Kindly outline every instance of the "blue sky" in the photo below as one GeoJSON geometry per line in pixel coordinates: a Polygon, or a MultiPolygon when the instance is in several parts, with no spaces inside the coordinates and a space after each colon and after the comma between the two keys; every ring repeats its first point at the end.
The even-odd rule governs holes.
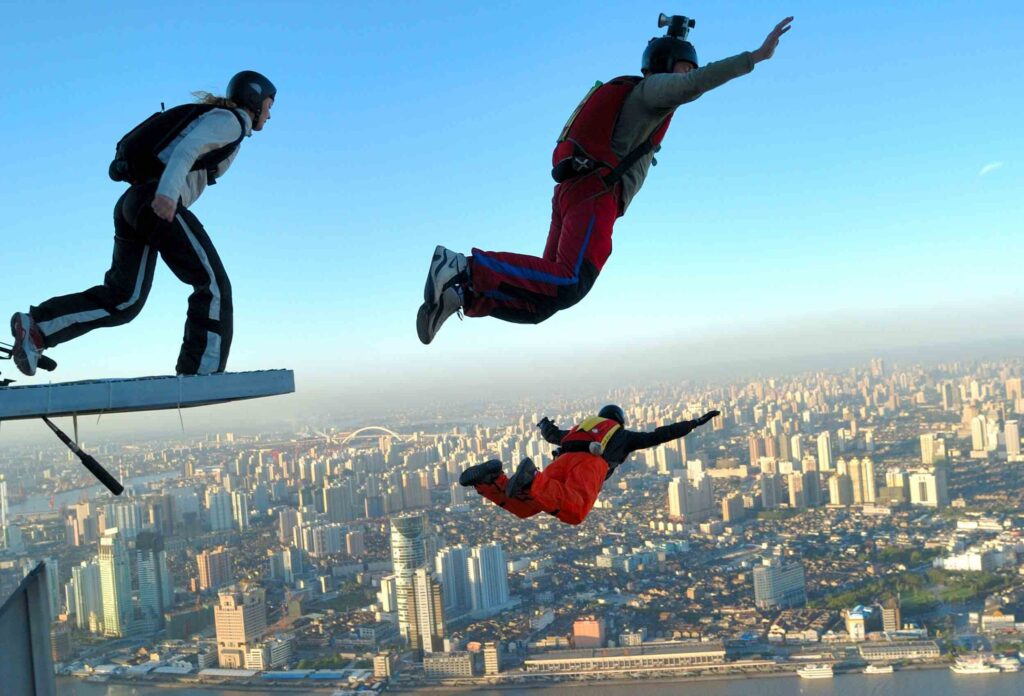
{"type": "MultiPolygon", "coordinates": [[[[235,292],[235,340],[230,370],[294,367],[300,390],[342,386],[341,393],[418,394],[465,379],[496,387],[608,349],[643,362],[646,351],[673,345],[715,346],[716,337],[749,335],[800,351],[804,332],[840,317],[870,345],[901,338],[890,317],[919,317],[921,340],[968,329],[956,320],[974,314],[971,331],[996,336],[1020,331],[1022,238],[1024,10],[1014,2],[945,3],[695,2],[630,2],[177,3],[173,13],[140,3],[5,5],[4,88],[0,94],[0,199],[4,270],[0,291],[5,313],[98,283],[111,258],[112,208],[123,187],[107,180],[106,169],[118,137],[160,105],[187,102],[193,89],[220,92],[235,70],[258,69],[276,81],[280,95],[266,129],[246,142],[231,171],[194,206],[225,262],[235,292]],[[615,229],[615,252],[587,300],[539,326],[517,326],[490,319],[450,320],[431,347],[418,344],[413,325],[433,245],[541,253],[550,214],[550,151],[562,123],[594,80],[635,72],[659,11],[686,13],[698,21],[691,35],[702,63],[757,48],[777,21],[790,14],[797,18],[771,61],[679,110],[649,181],[615,229]]],[[[62,379],[163,374],[173,371],[189,292],[161,264],[148,305],[131,325],[96,332],[52,350],[62,379]]]]}

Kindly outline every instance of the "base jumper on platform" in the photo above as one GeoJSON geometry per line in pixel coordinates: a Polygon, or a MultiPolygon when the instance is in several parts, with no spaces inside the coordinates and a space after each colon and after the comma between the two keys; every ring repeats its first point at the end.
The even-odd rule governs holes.
{"type": "Polygon", "coordinates": [[[177,374],[207,374],[224,372],[232,339],[233,312],[230,282],[211,239],[188,207],[231,166],[243,139],[264,128],[278,90],[265,76],[253,71],[240,71],[230,80],[225,98],[197,92],[200,101],[157,112],[126,134],[119,143],[109,173],[113,180],[131,184],[114,208],[114,246],[112,262],[102,284],[79,293],[56,297],[13,315],[10,326],[15,339],[11,354],[18,369],[28,376],[35,374],[42,352],[98,328],[125,324],[137,316],[149,295],[158,254],[180,281],[192,286],[183,341],[176,366],[177,374]]]}
{"type": "Polygon", "coordinates": [[[570,430],[561,430],[545,416],[538,425],[545,440],[559,446],[552,463],[542,471],[538,471],[530,458],[523,458],[512,477],[505,476],[501,460],[492,460],[468,468],[460,476],[460,485],[474,487],[478,493],[522,519],[544,512],[574,526],[582,523],[592,508],[605,482],[632,452],[662,444],[680,438],[719,415],[719,411],[711,411],[695,420],[684,421],[656,428],[653,432],[634,432],[624,428],[624,411],[617,405],[607,405],[595,416],[586,419],[570,430]]]}
{"type": "Polygon", "coordinates": [[[791,16],[778,23],[758,49],[699,67],[695,49],[685,38],[694,21],[682,16],[660,16],[659,26],[669,26],[667,36],[651,39],[642,57],[642,76],[623,76],[595,86],[584,98],[563,129],[554,151],[552,175],[555,182],[550,229],[542,257],[474,248],[469,256],[438,246],[434,250],[424,290],[424,302],[417,315],[417,335],[423,344],[431,343],[445,320],[458,311],[469,317],[492,316],[508,322],[536,324],[577,303],[588,293],[611,253],[613,224],[625,211],[644,182],[677,107],[690,102],[734,78],[749,73],[756,64],[772,57],[782,34],[790,29],[791,16]]]}

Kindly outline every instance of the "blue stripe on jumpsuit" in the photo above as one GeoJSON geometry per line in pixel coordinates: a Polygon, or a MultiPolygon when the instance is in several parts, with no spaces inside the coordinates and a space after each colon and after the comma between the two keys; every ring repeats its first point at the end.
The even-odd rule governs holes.
{"type": "Polygon", "coordinates": [[[592,215],[587,230],[572,276],[565,278],[526,268],[521,268],[513,265],[508,262],[490,258],[480,251],[473,256],[475,260],[494,272],[529,280],[543,282],[555,285],[572,285],[579,281],[579,272],[591,235],[592,229],[596,219],[596,215],[592,215]]]}

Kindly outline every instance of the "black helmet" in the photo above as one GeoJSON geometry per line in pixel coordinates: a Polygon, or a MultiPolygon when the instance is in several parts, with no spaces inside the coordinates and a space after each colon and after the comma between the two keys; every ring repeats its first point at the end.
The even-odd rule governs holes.
{"type": "Polygon", "coordinates": [[[254,113],[254,120],[258,121],[261,115],[263,102],[267,98],[276,98],[277,89],[270,80],[258,72],[245,70],[238,73],[232,77],[228,84],[226,97],[230,100],[254,113]]]}
{"type": "Polygon", "coordinates": [[[642,61],[642,70],[653,74],[673,72],[676,62],[683,61],[689,62],[695,68],[699,67],[695,49],[692,44],[687,41],[670,36],[655,37],[650,40],[643,54],[642,61]]]}
{"type": "Polygon", "coordinates": [[[624,426],[625,416],[622,408],[617,405],[611,404],[602,407],[598,414],[599,417],[613,420],[624,426]]]}

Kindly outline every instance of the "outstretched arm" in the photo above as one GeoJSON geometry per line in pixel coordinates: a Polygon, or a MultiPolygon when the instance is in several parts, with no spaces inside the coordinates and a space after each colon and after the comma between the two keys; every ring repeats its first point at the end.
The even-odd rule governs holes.
{"type": "Polygon", "coordinates": [[[721,413],[717,410],[713,410],[694,420],[681,421],[670,425],[658,427],[652,432],[628,432],[630,437],[626,444],[627,453],[659,445],[683,437],[696,428],[706,423],[721,413]]]}
{"type": "Polygon", "coordinates": [[[709,63],[698,69],[683,73],[664,73],[647,76],[640,84],[638,88],[645,104],[651,109],[656,111],[671,109],[694,100],[706,92],[718,87],[735,78],[749,73],[757,63],[771,58],[779,42],[779,38],[791,28],[792,17],[787,17],[776,26],[758,49],[718,61],[709,63]]]}
{"type": "Polygon", "coordinates": [[[562,440],[569,431],[558,429],[556,425],[545,416],[537,425],[541,432],[543,438],[550,444],[560,445],[562,440]]]}

